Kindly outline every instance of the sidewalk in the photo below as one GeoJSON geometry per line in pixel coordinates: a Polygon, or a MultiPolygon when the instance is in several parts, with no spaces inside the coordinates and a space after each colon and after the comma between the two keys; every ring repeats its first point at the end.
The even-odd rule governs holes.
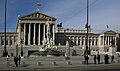
{"type": "Polygon", "coordinates": [[[31,71],[35,70],[39,70],[49,71],[52,70],[50,71],[54,70],[52,71],[56,70],[54,71],[58,70],[57,71],[63,70],[61,71],[66,71],[66,70],[70,71],[75,69],[76,71],[76,69],[79,70],[84,70],[82,71],[87,70],[92,70],[107,69],[120,69],[120,62],[119,64],[116,60],[116,63],[106,64],[105,65],[103,61],[105,60],[101,60],[101,63],[103,64],[93,64],[93,60],[91,59],[90,58],[89,63],[88,65],[84,64],[82,64],[82,59],[78,57],[73,57],[72,59],[68,61],[63,59],[58,60],[52,59],[48,59],[40,60],[40,58],[36,58],[35,60],[35,58],[31,58],[27,59],[27,58],[22,59],[21,64],[20,66],[16,67],[15,68],[14,62],[13,60],[5,61],[7,60],[0,61],[0,70],[30,70],[28,71],[33,70],[31,71]]]}
{"type": "Polygon", "coordinates": [[[99,64],[95,65],[93,64],[85,65],[73,66],[75,65],[61,66],[57,65],[59,66],[36,66],[32,65],[25,67],[19,66],[21,67],[10,67],[12,66],[4,67],[0,67],[0,71],[7,70],[14,71],[19,70],[22,71],[20,70],[31,71],[35,71],[33,70],[38,71],[38,70],[43,71],[74,71],[72,70],[77,71],[78,70],[82,71],[86,71],[91,70],[91,71],[96,70],[106,70],[110,69],[108,70],[113,69],[114,70],[115,69],[119,69],[120,71],[120,66],[119,68],[120,64],[118,63],[114,63],[116,64],[101,64],[97,65],[99,64]]]}

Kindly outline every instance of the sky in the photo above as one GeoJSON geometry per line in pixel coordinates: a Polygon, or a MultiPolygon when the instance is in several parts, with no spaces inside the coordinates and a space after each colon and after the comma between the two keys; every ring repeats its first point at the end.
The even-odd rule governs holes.
{"type": "MultiPolygon", "coordinates": [[[[56,25],[62,22],[64,28],[79,29],[83,29],[85,28],[86,20],[86,0],[7,0],[7,19],[6,23],[7,27],[7,32],[14,32],[16,31],[16,27],[18,19],[18,15],[22,16],[27,15],[27,14],[36,12],[36,9],[40,9],[40,13],[41,12],[48,15],[55,17],[57,17],[56,24],[56,25]],[[37,1],[38,2],[42,5],[40,6],[36,6],[37,1]]],[[[120,33],[120,0],[89,0],[89,19],[88,24],[90,25],[94,32],[103,32],[107,30],[111,30],[116,31],[117,29],[120,33]],[[108,26],[110,28],[107,28],[107,24],[108,26]]],[[[0,0],[0,32],[4,32],[4,0],[0,0]]]]}

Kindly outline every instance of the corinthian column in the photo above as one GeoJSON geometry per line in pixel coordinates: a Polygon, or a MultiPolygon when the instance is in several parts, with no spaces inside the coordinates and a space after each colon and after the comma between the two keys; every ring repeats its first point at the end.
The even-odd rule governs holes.
{"type": "Polygon", "coordinates": [[[18,43],[20,46],[21,36],[21,23],[19,23],[19,36],[18,43]]]}
{"type": "Polygon", "coordinates": [[[26,38],[26,24],[24,22],[24,46],[25,44],[26,40],[25,42],[26,38]]]}
{"type": "Polygon", "coordinates": [[[116,47],[116,44],[117,40],[115,39],[117,39],[115,35],[114,37],[115,45],[116,47]]]}
{"type": "Polygon", "coordinates": [[[110,45],[110,37],[108,35],[108,45],[110,45]]]}
{"type": "Polygon", "coordinates": [[[103,47],[104,45],[104,35],[103,37],[103,47]]]}
{"type": "Polygon", "coordinates": [[[78,43],[78,36],[77,38],[76,45],[80,45],[78,43]]]}
{"type": "Polygon", "coordinates": [[[94,37],[94,45],[96,45],[96,37],[94,37]]]}
{"type": "Polygon", "coordinates": [[[81,47],[82,45],[82,38],[80,37],[79,41],[81,41],[79,43],[81,47]]]}
{"type": "Polygon", "coordinates": [[[15,40],[15,36],[13,36],[12,45],[15,45],[15,42],[14,44],[15,40]]]}
{"type": "Polygon", "coordinates": [[[35,44],[35,40],[36,32],[35,34],[36,30],[35,32],[35,26],[36,24],[34,22],[34,37],[33,42],[34,40],[34,46],[35,44]]]}
{"type": "Polygon", "coordinates": [[[0,47],[1,45],[1,35],[0,37],[0,47]]]}
{"type": "Polygon", "coordinates": [[[28,41],[28,45],[32,45],[30,43],[31,41],[31,37],[30,39],[31,33],[31,24],[29,22],[29,36],[28,41]]]}
{"type": "MultiPolygon", "coordinates": [[[[86,37],[83,38],[84,40],[83,44],[84,42],[83,46],[84,45],[89,43],[86,43],[86,37]]],[[[88,41],[88,40],[87,39],[87,41],[88,41]]]]}
{"type": "Polygon", "coordinates": [[[38,36],[39,34],[38,41],[38,45],[40,45],[40,22],[39,24],[39,31],[38,36]]]}
{"type": "Polygon", "coordinates": [[[45,24],[43,24],[43,30],[44,28],[43,33],[43,40],[45,40],[45,30],[46,32],[45,28],[45,24]]]}
{"type": "Polygon", "coordinates": [[[8,38],[8,44],[10,47],[10,42],[11,38],[9,36],[8,38]]]}
{"type": "Polygon", "coordinates": [[[53,25],[53,45],[55,45],[55,25],[53,25]]]}

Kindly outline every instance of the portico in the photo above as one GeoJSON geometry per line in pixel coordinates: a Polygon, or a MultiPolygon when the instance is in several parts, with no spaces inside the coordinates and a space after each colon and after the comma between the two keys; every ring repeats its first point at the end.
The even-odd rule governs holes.
{"type": "MultiPolygon", "coordinates": [[[[54,18],[41,13],[38,11],[34,13],[29,15],[19,17],[18,24],[19,29],[16,30],[20,30],[18,31],[23,32],[23,34],[22,34],[18,32],[19,34],[19,36],[25,36],[23,37],[24,41],[24,45],[42,45],[42,41],[46,39],[47,24],[49,23],[50,25],[50,35],[53,40],[56,40],[54,39],[55,35],[55,31],[54,33],[55,29],[54,31],[55,24],[55,20],[57,19],[54,18]]],[[[21,38],[18,39],[21,40],[21,38]]]]}

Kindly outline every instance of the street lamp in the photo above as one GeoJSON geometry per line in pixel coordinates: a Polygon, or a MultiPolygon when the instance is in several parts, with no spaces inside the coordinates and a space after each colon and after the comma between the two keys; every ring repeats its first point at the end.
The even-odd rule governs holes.
{"type": "Polygon", "coordinates": [[[4,0],[5,9],[5,13],[4,22],[4,38],[5,36],[4,47],[3,56],[5,56],[5,58],[8,54],[7,50],[6,49],[6,16],[7,4],[7,0],[4,0]]]}
{"type": "Polygon", "coordinates": [[[23,40],[21,38],[21,56],[23,56],[23,40]]]}
{"type": "Polygon", "coordinates": [[[21,49],[21,56],[23,56],[23,45],[24,35],[23,28],[20,23],[21,29],[20,27],[21,32],[20,37],[21,49]]]}
{"type": "Polygon", "coordinates": [[[91,39],[89,39],[89,46],[88,53],[90,56],[91,52],[90,46],[91,44],[91,39]]]}
{"type": "Polygon", "coordinates": [[[90,48],[88,46],[88,28],[90,28],[90,25],[88,25],[88,19],[89,7],[89,1],[87,0],[87,22],[85,26],[86,30],[87,29],[86,39],[86,43],[85,46],[86,44],[86,49],[84,53],[84,55],[90,55],[90,48]]]}

